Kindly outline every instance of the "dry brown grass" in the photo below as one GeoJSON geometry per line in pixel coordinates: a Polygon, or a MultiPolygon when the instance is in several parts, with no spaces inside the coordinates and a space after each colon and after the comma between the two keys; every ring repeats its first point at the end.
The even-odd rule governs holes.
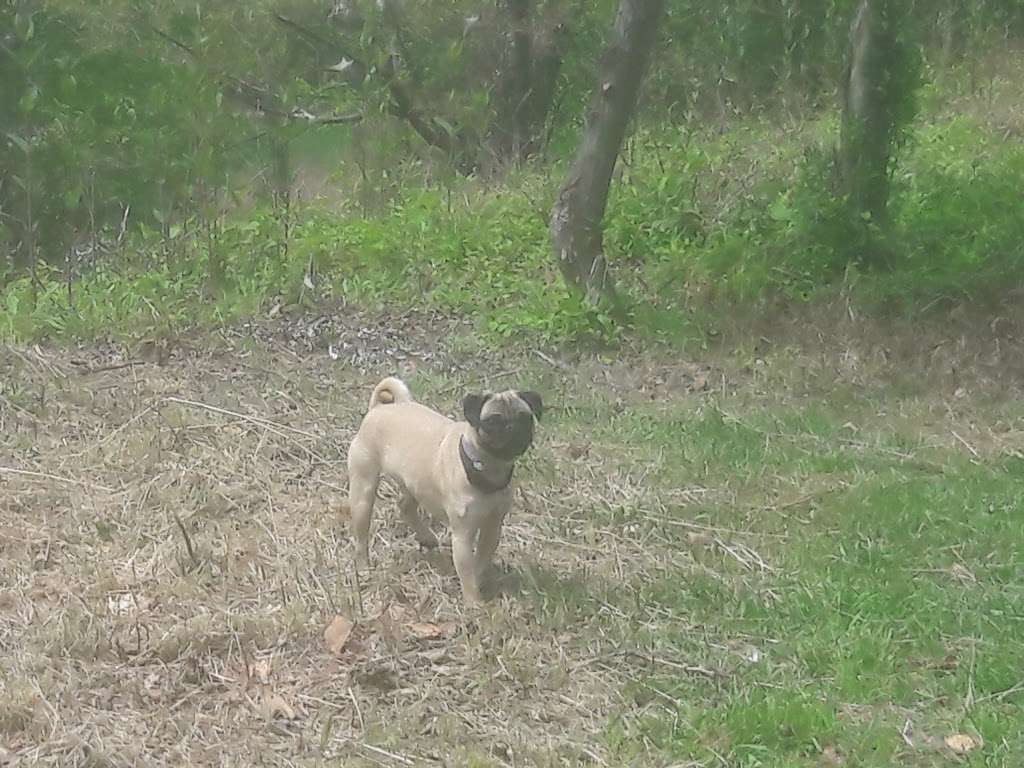
{"type": "MultiPolygon", "coordinates": [[[[361,371],[319,349],[232,339],[180,348],[166,365],[129,363],[117,346],[80,349],[4,348],[0,354],[5,385],[0,405],[0,649],[0,737],[3,759],[26,765],[408,765],[419,764],[570,765],[607,763],[600,734],[612,712],[643,709],[622,692],[636,662],[617,657],[619,639],[572,605],[602,601],[596,612],[621,621],[615,582],[687,560],[689,554],[650,534],[639,539],[588,518],[585,508],[593,499],[650,496],[642,479],[598,445],[562,450],[573,435],[544,435],[534,461],[556,467],[557,488],[525,481],[516,513],[500,547],[496,598],[482,611],[464,612],[447,551],[423,556],[386,501],[380,507],[371,574],[356,578],[342,514],[345,445],[358,423],[368,389],[385,367],[361,371]],[[356,623],[352,635],[337,656],[326,648],[323,630],[339,614],[356,623]]],[[[441,388],[429,402],[452,408],[458,383],[424,374],[420,388],[441,388]]],[[[694,674],[716,674],[684,660],[660,659],[694,674]]]]}
{"type": "MultiPolygon", "coordinates": [[[[770,349],[739,350],[718,368],[629,355],[615,362],[581,357],[571,367],[532,351],[514,359],[475,359],[458,326],[417,317],[403,323],[332,318],[343,344],[328,345],[321,325],[280,322],[176,345],[166,365],[133,362],[119,346],[0,348],[0,765],[547,765],[622,764],[605,732],[610,722],[627,731],[651,711],[680,704],[648,682],[658,673],[704,680],[709,690],[729,680],[733,663],[745,664],[747,638],[700,626],[634,595],[635,586],[700,576],[753,592],[769,592],[787,532],[748,534],[750,517],[766,513],[725,489],[650,482],[648,476],[673,471],[658,457],[635,460],[587,427],[639,401],[761,398],[780,403],[834,387],[890,387],[906,378],[928,383],[940,395],[920,402],[922,431],[945,449],[1005,456],[1007,435],[972,419],[968,402],[1019,387],[1012,365],[987,365],[993,344],[1006,356],[1018,347],[1015,338],[942,347],[942,353],[875,354],[876,336],[841,325],[816,351],[783,326],[770,349]],[[500,547],[493,599],[483,610],[464,611],[447,549],[425,555],[395,518],[392,494],[383,490],[369,575],[353,572],[343,511],[345,451],[373,382],[396,368],[408,377],[418,397],[453,412],[464,386],[519,381],[542,388],[559,424],[544,423],[537,448],[522,469],[516,508],[500,547]],[[693,657],[679,658],[650,644],[667,631],[692,636],[693,657]],[[355,624],[339,653],[329,650],[323,632],[338,615],[355,624]],[[734,510],[732,519],[707,527],[687,513],[712,502],[734,510]],[[959,374],[945,377],[948,350],[959,374]]],[[[771,502],[776,515],[834,489],[808,482],[771,502]]],[[[634,764],[666,765],[666,757],[648,744],[634,764]]]]}

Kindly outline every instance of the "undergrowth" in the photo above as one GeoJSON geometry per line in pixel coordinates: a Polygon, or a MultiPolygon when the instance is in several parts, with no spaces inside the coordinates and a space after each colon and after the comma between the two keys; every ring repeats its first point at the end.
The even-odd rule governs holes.
{"type": "Polygon", "coordinates": [[[63,268],[41,266],[36,276],[10,281],[0,294],[0,336],[10,340],[125,335],[231,322],[278,306],[287,311],[339,301],[361,305],[418,306],[481,318],[481,332],[493,338],[523,336],[549,343],[595,340],[615,343],[624,331],[669,343],[699,337],[717,314],[768,300],[790,302],[826,301],[840,293],[869,310],[913,312],[949,301],[996,299],[1018,283],[1024,256],[1024,220],[1013,205],[1024,170],[1024,148],[1007,142],[979,120],[963,116],[918,125],[895,172],[891,227],[885,232],[847,219],[829,189],[830,150],[835,136],[834,120],[808,122],[794,132],[751,119],[716,137],[673,128],[642,132],[633,139],[613,191],[606,222],[606,248],[616,265],[631,322],[617,325],[605,310],[587,307],[564,288],[551,257],[546,220],[558,174],[523,171],[491,186],[472,179],[456,188],[406,188],[394,202],[374,212],[343,204],[309,204],[292,211],[286,223],[278,212],[263,207],[221,222],[213,231],[185,224],[164,234],[144,233],[71,281],[63,268]]]}

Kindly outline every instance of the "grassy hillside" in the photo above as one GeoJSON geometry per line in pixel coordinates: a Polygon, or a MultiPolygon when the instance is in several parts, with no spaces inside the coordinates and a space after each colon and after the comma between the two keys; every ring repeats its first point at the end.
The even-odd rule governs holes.
{"type": "Polygon", "coordinates": [[[537,341],[615,340],[624,334],[672,342],[701,338],[737,313],[842,301],[875,316],[944,314],[960,305],[996,304],[1019,284],[1024,250],[1024,219],[1014,203],[1024,171],[1024,149],[1011,138],[1024,129],[1019,105],[1021,61],[1007,55],[981,84],[967,71],[946,73],[923,94],[924,109],[896,167],[892,232],[868,245],[860,228],[851,231],[829,195],[828,167],[836,129],[832,116],[797,118],[776,113],[742,118],[714,128],[695,124],[641,128],[624,153],[606,221],[606,244],[625,290],[631,322],[626,329],[567,295],[553,266],[546,229],[547,212],[561,173],[559,163],[485,179],[459,179],[416,161],[390,161],[370,171],[327,145],[339,136],[324,129],[311,132],[295,149],[302,161],[291,208],[273,210],[247,204],[207,227],[186,223],[120,244],[118,251],[78,267],[70,284],[66,268],[43,268],[35,281],[26,276],[8,285],[0,299],[0,337],[16,340],[132,335],[220,324],[259,313],[311,309],[328,302],[429,308],[475,318],[491,338],[525,335],[537,341]]]}

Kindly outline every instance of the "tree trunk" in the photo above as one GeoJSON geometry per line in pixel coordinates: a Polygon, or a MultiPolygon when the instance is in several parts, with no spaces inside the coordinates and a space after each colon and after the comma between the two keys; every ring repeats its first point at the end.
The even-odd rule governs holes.
{"type": "Polygon", "coordinates": [[[947,67],[960,62],[963,58],[966,48],[966,41],[968,26],[968,11],[965,0],[947,0],[945,7],[940,13],[938,26],[940,30],[941,38],[942,64],[947,67]]]}
{"type": "Polygon", "coordinates": [[[845,195],[854,214],[881,225],[885,224],[889,190],[889,170],[895,135],[895,107],[902,94],[895,92],[899,79],[893,77],[893,69],[897,64],[896,40],[886,5],[900,0],[861,0],[852,24],[845,75],[841,84],[842,112],[840,143],[837,161],[837,172],[840,192],[845,195]]]}
{"type": "Polygon", "coordinates": [[[551,112],[555,101],[556,88],[566,53],[570,36],[566,24],[559,22],[553,25],[541,39],[534,41],[529,88],[525,95],[525,115],[527,140],[521,150],[521,157],[525,159],[543,147],[546,129],[552,118],[551,112]]]}
{"type": "Polygon", "coordinates": [[[568,36],[564,25],[560,21],[536,33],[533,18],[535,11],[533,0],[502,0],[508,19],[508,44],[496,86],[497,112],[494,124],[491,128],[491,147],[497,157],[518,162],[526,159],[538,149],[551,107],[559,73],[563,62],[568,36]]]}
{"type": "Polygon", "coordinates": [[[572,168],[558,195],[551,215],[550,230],[556,261],[568,285],[578,291],[591,303],[595,303],[603,296],[615,296],[603,249],[603,220],[612,176],[630,119],[636,106],[641,85],[664,9],[664,0],[621,0],[610,43],[602,58],[600,82],[589,111],[582,141],[572,168]]]}
{"type": "Polygon", "coordinates": [[[531,4],[530,0],[506,0],[505,4],[510,18],[511,26],[510,34],[511,42],[505,80],[506,85],[501,113],[499,116],[500,130],[505,140],[502,148],[505,152],[518,156],[527,139],[527,134],[529,130],[526,106],[527,94],[530,87],[532,51],[532,39],[529,26],[530,20],[531,4]]]}

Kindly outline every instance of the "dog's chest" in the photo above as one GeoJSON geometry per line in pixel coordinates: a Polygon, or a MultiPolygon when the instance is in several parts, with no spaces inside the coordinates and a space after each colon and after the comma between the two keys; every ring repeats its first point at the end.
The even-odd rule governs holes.
{"type": "Polygon", "coordinates": [[[504,517],[510,505],[510,496],[506,491],[482,496],[473,497],[462,506],[461,516],[470,526],[475,527],[488,524],[496,518],[504,517]]]}
{"type": "Polygon", "coordinates": [[[510,498],[506,492],[479,496],[456,494],[448,496],[442,493],[434,493],[426,491],[417,500],[422,510],[438,522],[456,525],[462,524],[474,527],[487,523],[497,517],[504,516],[510,504],[510,498]]]}

